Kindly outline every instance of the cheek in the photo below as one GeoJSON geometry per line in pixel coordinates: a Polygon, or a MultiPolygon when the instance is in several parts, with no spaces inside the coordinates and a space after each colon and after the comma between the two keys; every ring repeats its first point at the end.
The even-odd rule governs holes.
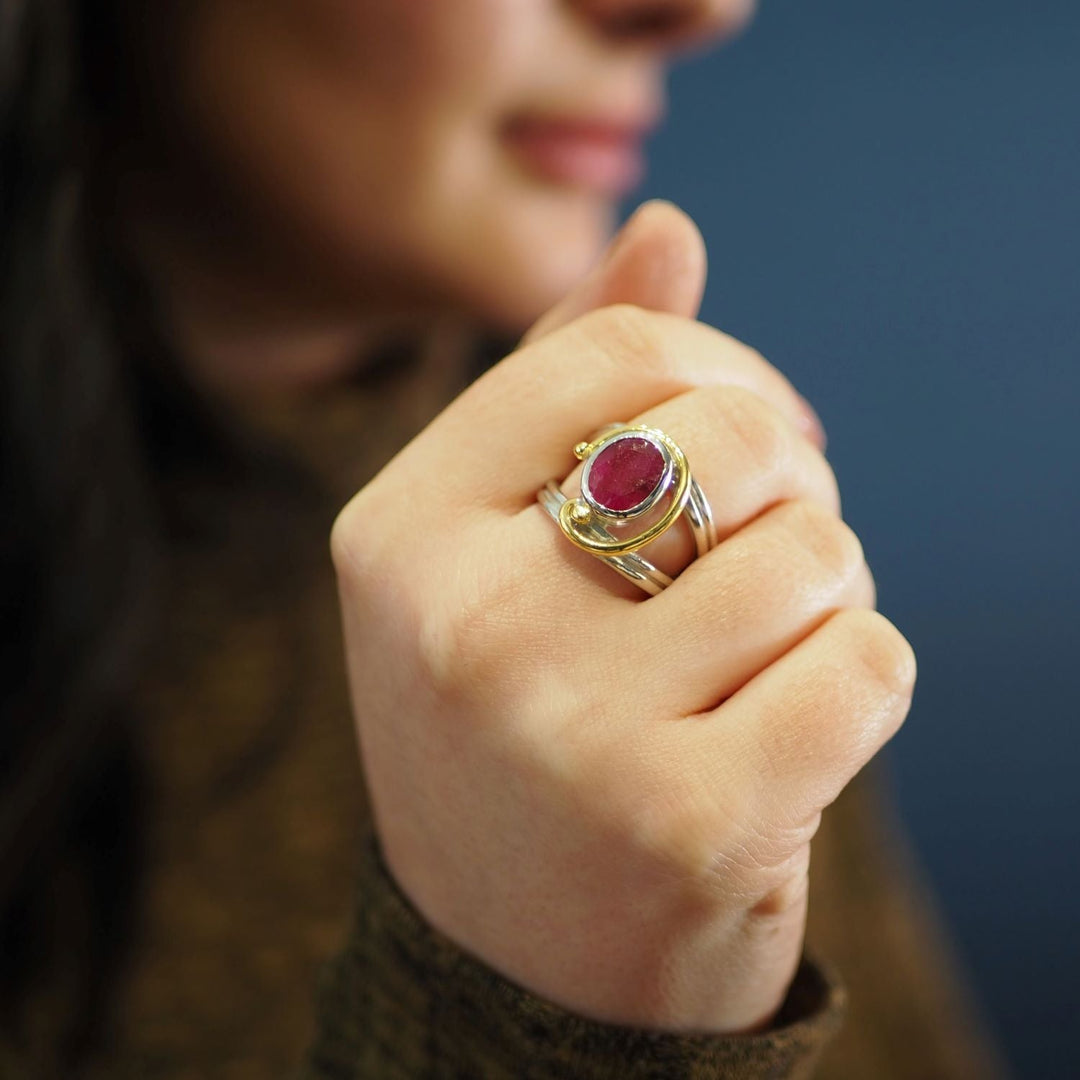
{"type": "Polygon", "coordinates": [[[539,188],[515,178],[489,183],[487,197],[474,200],[458,212],[440,232],[438,250],[431,252],[439,261],[440,278],[448,290],[448,299],[457,301],[492,323],[510,332],[524,329],[571,288],[597,258],[614,224],[614,209],[608,201],[584,195],[575,195],[539,188]]]}
{"type": "Polygon", "coordinates": [[[498,122],[520,99],[543,45],[548,0],[322,0],[274,5],[275,17],[221,0],[201,28],[189,86],[197,124],[243,194],[248,208],[305,250],[305,264],[327,274],[327,288],[360,294],[375,279],[404,300],[463,303],[490,320],[513,326],[527,321],[565,290],[593,259],[609,226],[609,208],[588,197],[554,190],[522,176],[504,156],[497,139],[498,122]]]}
{"type": "Polygon", "coordinates": [[[421,283],[434,298],[466,306],[489,321],[512,330],[526,326],[570,287],[596,258],[614,223],[614,207],[605,199],[544,184],[521,173],[499,143],[499,124],[541,87],[562,27],[556,24],[551,0],[426,0],[395,23],[396,38],[421,67],[413,90],[398,102],[381,134],[393,167],[374,180],[373,206],[395,208],[378,247],[388,258],[403,257],[415,283],[421,283]]]}
{"type": "Polygon", "coordinates": [[[468,97],[473,84],[484,85],[487,67],[498,66],[526,9],[545,0],[369,0],[316,0],[298,5],[304,18],[319,39],[314,48],[328,68],[330,56],[336,56],[339,73],[388,106],[402,105],[412,101],[452,100],[468,97]]]}

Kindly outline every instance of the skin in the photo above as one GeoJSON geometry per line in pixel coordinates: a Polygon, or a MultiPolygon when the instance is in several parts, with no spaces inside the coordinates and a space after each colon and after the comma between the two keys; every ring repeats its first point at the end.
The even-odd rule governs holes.
{"type": "Polygon", "coordinates": [[[595,262],[613,227],[617,199],[611,192],[580,184],[554,182],[524,165],[506,146],[506,126],[527,117],[611,116],[653,127],[665,110],[665,64],[676,52],[713,43],[746,23],[752,0],[747,0],[452,0],[205,0],[182,8],[179,27],[168,31],[179,55],[153,65],[169,82],[153,89],[170,111],[157,128],[163,167],[134,194],[136,244],[164,284],[177,333],[204,381],[245,393],[339,377],[385,328],[452,317],[518,333],[567,292],[595,262]]]}
{"type": "MultiPolygon", "coordinates": [[[[599,307],[542,334],[480,378],[351,501],[335,524],[332,538],[365,772],[387,863],[425,918],[506,976],[566,1007],[601,1020],[677,1030],[747,1032],[766,1025],[782,1002],[797,965],[805,927],[810,843],[824,809],[901,724],[909,707],[916,670],[910,645],[874,607],[874,587],[857,537],[839,517],[836,480],[805,428],[803,404],[785,379],[752,350],[680,313],[646,307],[695,307],[701,284],[689,275],[684,295],[653,296],[642,266],[657,247],[695,247],[691,222],[662,203],[640,213],[613,260],[584,291],[606,296],[637,283],[632,302],[599,307]],[[533,497],[538,486],[568,469],[569,446],[613,417],[662,426],[683,447],[717,512],[720,545],[691,564],[685,527],[667,532],[647,551],[669,573],[685,570],[661,596],[649,598],[565,540],[533,497]],[[402,527],[399,502],[406,491],[441,522],[438,536],[402,527]]],[[[576,469],[562,489],[576,495],[576,469]]]]}
{"type": "Polygon", "coordinates": [[[916,674],[910,645],[880,613],[859,541],[843,520],[818,422],[788,381],[752,349],[696,321],[705,275],[704,244],[690,220],[666,203],[646,205],[596,263],[613,216],[614,194],[527,169],[504,141],[508,122],[586,100],[641,112],[658,107],[662,67],[674,49],[720,37],[746,20],[746,3],[619,0],[275,0],[198,4],[184,35],[174,102],[177,138],[189,154],[168,173],[173,185],[142,195],[131,215],[136,246],[159,284],[187,363],[208,388],[246,394],[334,380],[388,324],[458,317],[501,328],[532,326],[521,347],[468,388],[343,508],[331,535],[362,759],[384,857],[401,887],[431,924],[506,976],[562,1005],[598,1019],[675,1029],[744,1032],[766,1024],[782,1002],[802,949],[810,843],[823,810],[903,722],[916,674]],[[653,599],[566,541],[534,498],[549,476],[578,493],[572,445],[614,418],[657,425],[679,441],[712,502],[722,543],[696,562],[681,522],[643,553],[678,580],[653,599]],[[404,492],[440,529],[417,529],[402,509],[404,492]]]}

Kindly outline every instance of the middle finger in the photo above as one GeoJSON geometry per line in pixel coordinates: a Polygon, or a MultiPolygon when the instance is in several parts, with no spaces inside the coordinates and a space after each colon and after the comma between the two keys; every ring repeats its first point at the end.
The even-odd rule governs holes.
{"type": "MultiPolygon", "coordinates": [[[[752,391],[731,384],[692,389],[667,400],[632,419],[629,423],[649,425],[668,433],[684,451],[692,473],[710,502],[719,542],[773,505],[788,498],[815,501],[838,516],[840,512],[840,498],[835,475],[823,456],[779,410],[752,391]]],[[[697,551],[685,513],[663,534],[638,553],[673,578],[686,568],[697,551]]],[[[561,486],[568,499],[578,496],[584,463],[579,464],[561,486]]],[[[628,581],[622,594],[640,599],[640,589],[628,581]]],[[[583,560],[596,557],[582,551],[583,560]]]]}

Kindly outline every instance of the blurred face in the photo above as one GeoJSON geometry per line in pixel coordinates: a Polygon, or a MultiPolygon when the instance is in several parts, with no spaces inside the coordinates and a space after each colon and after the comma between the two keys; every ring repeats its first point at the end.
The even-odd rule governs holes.
{"type": "Polygon", "coordinates": [[[522,327],[566,291],[595,259],[611,228],[615,205],[641,177],[641,139],[658,123],[663,109],[663,63],[673,48],[719,36],[746,21],[751,0],[210,0],[193,9],[180,66],[180,115],[188,140],[224,189],[234,193],[228,212],[259,245],[261,259],[276,259],[328,302],[463,308],[504,329],[522,327]]]}

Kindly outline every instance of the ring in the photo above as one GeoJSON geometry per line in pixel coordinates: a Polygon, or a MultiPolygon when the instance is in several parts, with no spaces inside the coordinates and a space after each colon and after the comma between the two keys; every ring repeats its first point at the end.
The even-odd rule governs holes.
{"type": "Polygon", "coordinates": [[[656,595],[674,581],[637,552],[661,535],[685,515],[695,541],[696,557],[700,557],[717,544],[717,534],[709,501],[691,473],[685,454],[669,435],[650,426],[611,423],[598,431],[591,441],[579,443],[572,449],[577,459],[585,461],[579,498],[567,499],[556,480],[550,480],[537,493],[538,500],[572,543],[602,560],[651,595],[656,595]]]}

